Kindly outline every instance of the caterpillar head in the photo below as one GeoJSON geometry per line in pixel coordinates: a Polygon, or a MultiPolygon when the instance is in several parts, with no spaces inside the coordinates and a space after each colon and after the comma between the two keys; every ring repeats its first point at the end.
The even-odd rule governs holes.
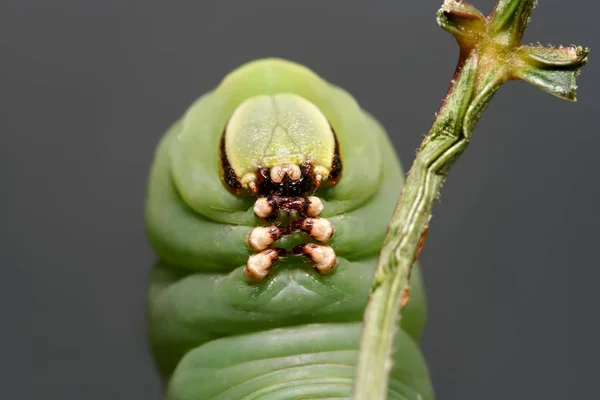
{"type": "Polygon", "coordinates": [[[313,193],[322,183],[336,184],[341,172],[341,164],[337,142],[334,132],[326,117],[313,103],[298,95],[290,93],[281,93],[273,95],[261,95],[252,97],[246,100],[235,109],[224,131],[221,142],[221,157],[224,181],[237,195],[244,191],[249,191],[258,196],[278,195],[283,196],[301,196],[313,193]]]}

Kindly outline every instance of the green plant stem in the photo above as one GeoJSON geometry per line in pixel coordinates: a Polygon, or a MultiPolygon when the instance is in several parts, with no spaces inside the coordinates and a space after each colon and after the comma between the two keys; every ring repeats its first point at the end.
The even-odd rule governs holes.
{"type": "Polygon", "coordinates": [[[488,18],[468,3],[446,0],[437,16],[438,25],[455,36],[460,47],[460,57],[454,78],[430,131],[424,140],[411,167],[381,250],[365,314],[353,395],[354,400],[380,400],[386,398],[392,350],[395,334],[400,325],[402,303],[408,300],[410,291],[409,280],[413,264],[423,243],[432,213],[432,207],[438,198],[440,190],[452,166],[468,146],[473,130],[496,91],[505,82],[512,79],[523,79],[552,94],[570,100],[575,100],[575,76],[587,60],[588,49],[577,48],[559,49],[525,46],[519,45],[535,0],[500,0],[488,18]]]}

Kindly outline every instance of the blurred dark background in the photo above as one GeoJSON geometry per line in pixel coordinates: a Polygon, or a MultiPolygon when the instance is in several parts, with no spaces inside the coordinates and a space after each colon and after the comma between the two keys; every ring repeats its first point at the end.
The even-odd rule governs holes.
{"type": "MultiPolygon", "coordinates": [[[[154,257],[144,238],[142,209],[148,172],[155,145],[167,127],[199,95],[213,88],[225,74],[245,61],[266,56],[278,56],[304,63],[331,81],[347,89],[386,125],[407,170],[452,77],[458,51],[454,40],[435,25],[435,13],[443,0],[403,1],[312,1],[4,0],[0,2],[0,134],[1,218],[0,341],[3,397],[14,399],[161,399],[161,389],[146,346],[144,319],[147,274],[154,257]]],[[[500,90],[477,129],[470,148],[454,168],[434,213],[429,239],[422,256],[430,309],[423,346],[439,399],[597,399],[600,326],[598,319],[600,264],[598,260],[600,137],[597,127],[600,62],[593,51],[579,81],[578,104],[562,101],[521,82],[507,84],[500,90]]],[[[581,0],[541,0],[526,35],[525,42],[587,45],[598,51],[600,2],[581,0]]],[[[472,1],[485,13],[492,9],[493,0],[472,1]]]]}

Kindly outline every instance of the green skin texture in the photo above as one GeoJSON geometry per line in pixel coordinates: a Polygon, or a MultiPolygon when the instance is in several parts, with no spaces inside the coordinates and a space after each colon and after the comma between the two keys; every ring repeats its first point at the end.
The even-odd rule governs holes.
{"type": "MultiPolygon", "coordinates": [[[[148,313],[150,342],[156,363],[165,381],[167,400],[246,399],[349,398],[360,339],[361,323],[378,254],[404,181],[404,175],[389,138],[380,124],[345,91],[330,84],[305,67],[281,59],[264,59],[245,64],[225,77],[217,88],[198,99],[168,131],[159,143],[150,175],[146,207],[146,229],[149,240],[158,257],[150,278],[148,313]],[[264,281],[257,283],[247,281],[243,273],[248,256],[254,253],[246,244],[246,237],[254,227],[269,225],[255,216],[253,210],[255,197],[233,195],[222,180],[219,145],[224,127],[236,107],[251,96],[295,93],[314,103],[328,119],[337,135],[343,167],[341,178],[335,186],[317,190],[324,206],[321,216],[329,218],[336,230],[329,244],[336,251],[339,264],[331,274],[320,276],[305,257],[290,256],[276,262],[264,281]]],[[[420,271],[418,264],[411,275],[411,299],[403,313],[402,329],[398,336],[389,386],[389,399],[422,400],[434,399],[427,367],[418,346],[425,320],[426,306],[420,271]]],[[[303,232],[276,241],[276,246],[288,248],[310,240],[303,232]]]]}

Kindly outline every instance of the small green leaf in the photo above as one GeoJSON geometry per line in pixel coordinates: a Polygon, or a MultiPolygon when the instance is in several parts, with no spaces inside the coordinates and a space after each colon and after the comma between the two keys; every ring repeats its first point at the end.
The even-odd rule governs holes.
{"type": "Polygon", "coordinates": [[[446,0],[440,9],[437,14],[437,24],[455,37],[461,46],[471,47],[484,32],[485,34],[486,24],[485,18],[482,13],[473,6],[465,2],[457,2],[453,0],[446,0]]]}
{"type": "Polygon", "coordinates": [[[547,48],[541,47],[523,46],[516,51],[516,55],[524,63],[514,68],[514,72],[515,78],[523,80],[551,94],[564,99],[572,101],[576,101],[576,78],[580,70],[587,62],[588,48],[577,47],[559,48],[547,48]]]}

